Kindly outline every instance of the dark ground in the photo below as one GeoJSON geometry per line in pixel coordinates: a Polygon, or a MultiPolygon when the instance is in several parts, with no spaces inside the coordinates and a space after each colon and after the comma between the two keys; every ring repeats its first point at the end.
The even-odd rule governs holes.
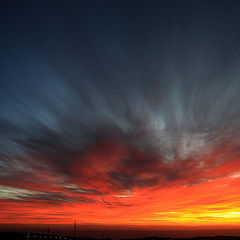
{"type": "MultiPolygon", "coordinates": [[[[33,240],[31,239],[38,240],[87,240],[93,240],[96,238],[75,238],[71,236],[64,236],[47,234],[22,232],[0,232],[0,240],[33,240]]],[[[203,237],[183,238],[165,238],[155,237],[135,238],[130,238],[133,240],[240,240],[240,237],[228,236],[216,236],[214,237],[203,237]]],[[[103,238],[103,240],[111,240],[111,238],[103,238]]],[[[124,240],[128,240],[127,238],[125,239],[121,239],[124,240]]]]}

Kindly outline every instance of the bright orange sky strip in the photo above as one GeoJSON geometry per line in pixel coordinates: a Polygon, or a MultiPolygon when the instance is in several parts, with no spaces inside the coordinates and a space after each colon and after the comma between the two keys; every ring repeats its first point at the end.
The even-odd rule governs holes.
{"type": "MultiPolygon", "coordinates": [[[[71,171],[76,174],[75,183],[68,186],[59,184],[60,179],[56,176],[47,175],[42,173],[38,176],[46,181],[41,183],[19,182],[9,182],[2,186],[3,191],[1,195],[0,218],[0,223],[47,223],[70,224],[76,219],[78,223],[87,224],[123,225],[174,226],[182,225],[195,226],[201,225],[206,226],[216,225],[235,226],[240,226],[240,170],[237,157],[233,154],[227,158],[223,152],[202,160],[205,155],[190,161],[174,161],[166,163],[162,162],[153,167],[160,170],[182,168],[182,171],[187,170],[182,177],[168,182],[150,187],[136,187],[129,190],[116,188],[109,182],[106,174],[111,168],[118,169],[122,168],[119,158],[126,153],[126,149],[120,146],[112,145],[112,151],[97,147],[88,151],[82,158],[81,166],[78,166],[78,159],[74,163],[71,171]],[[77,186],[99,189],[103,194],[80,191],[66,191],[77,186]],[[62,193],[66,197],[65,201],[56,199],[51,201],[43,197],[46,191],[54,195],[62,193]],[[224,161],[219,162],[219,156],[225,156],[224,161]],[[33,196],[42,192],[41,198],[33,196]],[[85,175],[84,180],[77,176],[85,175]],[[204,162],[199,165],[200,160],[204,162]]],[[[148,178],[156,172],[150,169],[149,174],[145,171],[138,171],[136,177],[148,178]]],[[[141,156],[140,151],[137,158],[140,162],[141,156]]],[[[134,171],[132,169],[124,169],[124,171],[134,171]]]]}

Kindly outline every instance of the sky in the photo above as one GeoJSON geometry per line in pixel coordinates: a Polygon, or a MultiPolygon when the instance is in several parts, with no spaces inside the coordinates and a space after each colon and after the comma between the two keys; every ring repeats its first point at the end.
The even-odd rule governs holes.
{"type": "Polygon", "coordinates": [[[240,46],[240,1],[234,1],[105,1],[43,1],[16,1],[6,2],[1,6],[0,79],[0,224],[72,224],[76,220],[79,224],[93,226],[130,226],[160,228],[202,227],[207,228],[240,227],[240,46]]]}

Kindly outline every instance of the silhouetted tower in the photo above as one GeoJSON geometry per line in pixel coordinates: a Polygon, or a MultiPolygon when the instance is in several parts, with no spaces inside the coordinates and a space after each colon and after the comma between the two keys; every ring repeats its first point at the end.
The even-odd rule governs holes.
{"type": "Polygon", "coordinates": [[[48,227],[47,234],[47,240],[51,239],[50,238],[50,229],[48,227]]]}
{"type": "Polygon", "coordinates": [[[74,239],[76,239],[76,221],[75,219],[74,226],[74,239]]]}

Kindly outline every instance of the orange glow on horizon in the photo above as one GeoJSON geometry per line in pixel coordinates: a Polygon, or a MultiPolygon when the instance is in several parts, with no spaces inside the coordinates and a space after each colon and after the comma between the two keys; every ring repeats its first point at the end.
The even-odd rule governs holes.
{"type": "MultiPolygon", "coordinates": [[[[199,165],[200,159],[188,161],[179,160],[166,163],[154,159],[145,172],[144,166],[136,172],[135,167],[123,168],[122,162],[118,160],[125,156],[127,151],[124,147],[113,145],[110,149],[101,147],[91,149],[85,154],[81,156],[81,166],[77,158],[70,169],[73,173],[74,179],[73,184],[63,185],[59,184],[60,180],[57,176],[45,174],[39,175],[44,177],[44,183],[18,182],[10,181],[3,185],[3,191],[0,202],[0,223],[48,224],[70,224],[76,219],[79,224],[130,225],[155,227],[160,226],[225,226],[240,226],[240,173],[238,165],[238,160],[234,154],[219,164],[218,159],[221,154],[206,159],[203,164],[199,165]],[[113,168],[131,175],[136,175],[136,181],[152,179],[159,172],[169,171],[173,169],[178,169],[178,173],[181,177],[168,182],[165,178],[158,178],[159,183],[152,186],[136,185],[129,190],[109,181],[109,173],[113,168]],[[78,176],[85,176],[84,180],[78,176]],[[208,179],[203,178],[208,175],[208,179]],[[26,186],[25,188],[19,186],[26,186]]],[[[144,157],[139,150],[134,157],[140,161],[144,157]]]]}
{"type": "Polygon", "coordinates": [[[238,189],[240,188],[240,177],[232,177],[228,178],[224,178],[211,181],[197,185],[187,186],[174,186],[161,189],[138,189],[129,194],[114,195],[106,197],[104,200],[99,197],[99,204],[79,203],[68,203],[46,204],[45,201],[33,200],[31,204],[28,202],[11,202],[8,200],[1,200],[1,218],[0,219],[1,223],[23,223],[27,224],[36,223],[47,223],[70,224],[77,218],[78,223],[87,224],[94,224],[139,225],[149,225],[153,226],[162,225],[187,225],[191,226],[206,225],[224,225],[235,226],[240,225],[240,194],[238,189]],[[105,202],[111,202],[111,206],[105,202]]]}

